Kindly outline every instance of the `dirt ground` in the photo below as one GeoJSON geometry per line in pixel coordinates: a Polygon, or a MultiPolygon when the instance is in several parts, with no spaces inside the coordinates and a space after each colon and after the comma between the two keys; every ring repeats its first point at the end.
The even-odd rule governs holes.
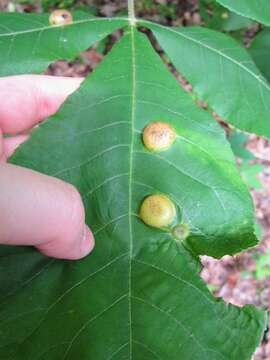
{"type": "MultiPolygon", "coordinates": [[[[219,260],[204,256],[202,262],[204,267],[201,275],[208,285],[214,296],[221,297],[227,302],[240,306],[247,304],[253,304],[270,311],[270,143],[264,139],[251,135],[248,140],[246,146],[256,157],[255,163],[264,165],[264,169],[258,176],[263,188],[252,191],[256,212],[256,217],[262,228],[261,242],[257,247],[246,252],[232,257],[226,256],[219,260]]],[[[186,25],[201,24],[201,19],[198,10],[197,0],[185,0],[181,1],[167,0],[156,0],[154,7],[145,6],[146,1],[137,1],[137,12],[140,16],[169,25],[186,25]],[[170,10],[161,16],[157,9],[162,9],[168,5],[170,10]],[[173,12],[174,16],[169,12],[173,12]]],[[[71,63],[59,61],[51,65],[45,73],[53,75],[76,76],[85,76],[94,69],[103,58],[103,54],[94,48],[88,50],[81,54],[83,59],[77,60],[71,63]]],[[[80,1],[95,6],[99,15],[110,16],[126,10],[126,1],[120,0],[116,1],[80,1]]],[[[253,360],[270,359],[270,333],[266,331],[262,344],[255,353],[253,360]]],[[[40,4],[36,2],[35,4],[21,4],[15,6],[21,11],[41,11],[40,4]]],[[[258,29],[258,25],[256,25],[244,34],[244,43],[248,43],[258,29]]],[[[12,1],[0,0],[0,11],[7,11],[12,1]]],[[[192,90],[190,86],[180,75],[176,74],[181,84],[188,91],[192,90]]],[[[120,35],[115,34],[111,39],[110,44],[120,35]]],[[[107,44],[105,48],[109,49],[111,45],[107,44]]]]}

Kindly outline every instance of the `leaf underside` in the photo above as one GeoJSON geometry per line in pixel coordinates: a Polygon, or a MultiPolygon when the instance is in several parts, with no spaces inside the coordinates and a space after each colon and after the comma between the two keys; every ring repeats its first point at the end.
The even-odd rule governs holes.
{"type": "Polygon", "coordinates": [[[265,324],[265,315],[250,305],[240,309],[213,298],[199,276],[200,266],[197,255],[204,254],[220,257],[225,254],[232,254],[255,244],[251,199],[237,171],[232,153],[222,130],[209,114],[196,106],[167,69],[144,35],[132,27],[125,30],[125,34],[95,71],[84,82],[79,90],[69,98],[59,112],[34,130],[30,140],[18,149],[10,162],[25,166],[62,179],[75,185],[81,193],[86,209],[86,221],[95,234],[96,247],[92,255],[80,261],[60,261],[47,258],[32,249],[1,247],[0,268],[0,322],[0,358],[6,360],[21,360],[48,359],[52,360],[95,359],[139,360],[162,359],[249,360],[261,337],[265,324]],[[170,232],[147,227],[138,217],[138,209],[144,197],[154,193],[166,193],[177,206],[177,221],[188,224],[191,234],[184,244],[173,239],[170,232]],[[148,124],[158,120],[170,123],[176,129],[177,139],[170,149],[159,154],[146,151],[141,140],[142,129],[148,124]]]}

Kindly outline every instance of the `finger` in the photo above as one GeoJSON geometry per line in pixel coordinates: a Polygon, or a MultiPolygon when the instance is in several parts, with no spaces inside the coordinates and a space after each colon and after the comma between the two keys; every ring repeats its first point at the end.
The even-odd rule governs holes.
{"type": "Polygon", "coordinates": [[[37,75],[20,75],[0,78],[0,127],[4,133],[11,134],[16,134],[32,127],[45,118],[55,113],[68,96],[78,88],[83,79],[79,78],[70,78],[49,76],[37,75]]]}
{"type": "Polygon", "coordinates": [[[29,135],[25,135],[19,135],[8,138],[3,139],[3,152],[2,150],[4,160],[6,160],[14,153],[18,146],[28,139],[29,137],[29,135]]]}
{"type": "Polygon", "coordinates": [[[52,257],[70,259],[78,259],[87,255],[92,249],[94,245],[93,235],[84,222],[84,208],[79,193],[73,186],[62,181],[33,171],[31,170],[8,164],[3,164],[0,168],[0,243],[11,245],[32,245],[36,247],[46,255],[52,257]]]}

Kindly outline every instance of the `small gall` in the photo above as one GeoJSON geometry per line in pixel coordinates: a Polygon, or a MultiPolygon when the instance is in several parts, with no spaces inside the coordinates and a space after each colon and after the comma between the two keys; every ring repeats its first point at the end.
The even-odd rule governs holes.
{"type": "Polygon", "coordinates": [[[144,223],[150,226],[158,228],[163,228],[171,225],[174,220],[176,213],[175,207],[171,200],[164,195],[158,194],[156,195],[151,195],[145,198],[141,205],[140,212],[140,217],[144,223]]]}
{"type": "Polygon", "coordinates": [[[145,146],[148,150],[158,152],[166,150],[172,145],[175,140],[176,136],[175,130],[169,124],[162,122],[153,122],[144,128],[143,133],[143,142],[145,146]]]}
{"type": "Polygon", "coordinates": [[[52,25],[65,25],[70,24],[74,21],[70,12],[66,10],[54,10],[50,15],[49,19],[49,23],[52,25]]]}
{"type": "Polygon", "coordinates": [[[186,224],[177,224],[172,230],[172,234],[175,239],[180,240],[184,240],[188,237],[190,233],[189,226],[186,224]]]}
{"type": "Polygon", "coordinates": [[[227,12],[223,12],[221,15],[221,17],[223,20],[227,20],[229,18],[229,14],[227,12]]]}

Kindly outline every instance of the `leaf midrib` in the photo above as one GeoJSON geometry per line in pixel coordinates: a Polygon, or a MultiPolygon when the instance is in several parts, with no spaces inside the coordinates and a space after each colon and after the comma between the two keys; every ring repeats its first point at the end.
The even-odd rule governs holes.
{"type": "Polygon", "coordinates": [[[129,224],[129,237],[130,241],[129,264],[129,285],[128,293],[129,311],[129,328],[130,334],[129,339],[130,345],[130,360],[132,359],[132,306],[131,302],[132,294],[132,286],[131,282],[132,272],[132,266],[133,244],[133,239],[132,216],[132,201],[133,195],[132,188],[133,166],[134,139],[135,129],[135,107],[136,85],[136,53],[134,37],[134,25],[130,25],[131,39],[131,67],[132,73],[131,80],[132,78],[131,91],[131,143],[130,148],[129,171],[129,191],[128,202],[129,224]]]}

